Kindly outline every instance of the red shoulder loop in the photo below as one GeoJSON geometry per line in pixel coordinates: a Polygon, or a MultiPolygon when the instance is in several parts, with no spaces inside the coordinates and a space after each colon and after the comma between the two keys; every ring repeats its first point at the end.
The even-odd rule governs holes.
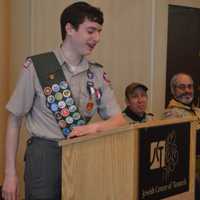
{"type": "Polygon", "coordinates": [[[23,66],[23,68],[28,69],[28,68],[32,63],[32,61],[29,57],[25,62],[23,66]]]}

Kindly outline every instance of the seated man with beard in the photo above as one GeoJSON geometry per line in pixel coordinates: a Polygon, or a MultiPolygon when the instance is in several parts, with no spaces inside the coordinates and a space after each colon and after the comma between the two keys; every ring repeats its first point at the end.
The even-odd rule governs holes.
{"type": "Polygon", "coordinates": [[[194,106],[193,102],[194,96],[193,80],[192,79],[188,74],[183,73],[179,73],[175,75],[174,75],[171,80],[170,83],[170,87],[173,98],[169,103],[165,112],[164,113],[164,117],[169,118],[179,117],[192,116],[198,116],[200,119],[200,109],[194,106]]]}
{"type": "Polygon", "coordinates": [[[148,88],[144,85],[140,83],[136,83],[134,82],[127,86],[125,92],[126,104],[127,106],[123,112],[125,117],[128,121],[132,123],[145,122],[154,118],[152,113],[146,113],[147,102],[148,100],[147,92],[148,88]]]}
{"type": "MultiPolygon", "coordinates": [[[[194,92],[193,81],[190,75],[183,73],[179,73],[175,75],[171,79],[170,83],[170,87],[173,98],[169,103],[165,112],[164,113],[164,118],[184,117],[189,116],[197,116],[200,122],[200,109],[196,107],[193,103],[194,96],[194,92]]],[[[200,199],[198,198],[200,191],[199,184],[200,184],[199,180],[200,174],[200,154],[199,156],[200,148],[199,141],[199,137],[198,135],[197,142],[197,162],[196,160],[197,166],[196,189],[196,199],[200,199]]]]}

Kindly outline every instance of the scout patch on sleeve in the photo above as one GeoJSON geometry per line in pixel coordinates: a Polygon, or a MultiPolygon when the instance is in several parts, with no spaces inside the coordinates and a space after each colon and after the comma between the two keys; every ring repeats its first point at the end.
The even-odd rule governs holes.
{"type": "Polygon", "coordinates": [[[108,77],[107,73],[105,72],[103,72],[103,78],[106,83],[111,84],[111,82],[109,78],[108,77]]]}
{"type": "Polygon", "coordinates": [[[32,61],[29,57],[25,62],[23,66],[26,70],[32,63],[32,61]]]}
{"type": "Polygon", "coordinates": [[[112,85],[110,79],[109,80],[108,76],[106,72],[103,72],[103,79],[107,86],[108,85],[112,90],[112,85]]]}

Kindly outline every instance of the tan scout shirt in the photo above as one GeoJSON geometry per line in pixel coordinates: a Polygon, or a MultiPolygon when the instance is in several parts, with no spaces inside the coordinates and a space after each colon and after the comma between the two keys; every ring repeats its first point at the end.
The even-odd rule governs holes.
{"type": "MultiPolygon", "coordinates": [[[[95,64],[90,65],[87,59],[83,59],[80,66],[73,68],[66,64],[67,62],[65,58],[61,49],[59,48],[54,51],[58,60],[62,67],[66,79],[70,86],[76,104],[79,108],[79,110],[83,116],[89,119],[97,112],[102,119],[107,119],[121,112],[119,106],[116,101],[113,90],[111,88],[109,83],[105,77],[102,67],[95,64]],[[87,74],[88,67],[93,72],[94,76],[94,83],[96,88],[100,88],[102,92],[101,101],[100,105],[97,105],[96,98],[93,97],[92,99],[94,106],[92,110],[88,111],[86,106],[91,99],[87,90],[87,83],[88,79],[87,74]]],[[[35,70],[33,64],[29,58],[25,63],[15,89],[15,90],[6,107],[8,111],[12,113],[17,116],[25,116],[27,128],[30,136],[35,136],[47,138],[52,139],[60,139],[64,138],[64,137],[50,109],[46,108],[46,98],[44,95],[35,70]]]]}
{"type": "Polygon", "coordinates": [[[200,119],[200,109],[196,107],[192,106],[192,107],[185,105],[173,99],[169,102],[169,104],[167,108],[164,113],[164,118],[170,118],[179,117],[196,116],[200,119]]]}

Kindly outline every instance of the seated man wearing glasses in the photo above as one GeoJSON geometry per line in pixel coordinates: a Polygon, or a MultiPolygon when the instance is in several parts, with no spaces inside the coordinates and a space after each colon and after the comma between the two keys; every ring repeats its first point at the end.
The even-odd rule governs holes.
{"type": "Polygon", "coordinates": [[[200,109],[194,106],[193,102],[194,96],[193,80],[192,79],[190,75],[183,73],[178,73],[173,76],[170,82],[170,87],[173,98],[169,103],[165,112],[164,113],[164,117],[167,118],[181,117],[190,116],[198,116],[200,119],[200,109]]]}
{"type": "MultiPolygon", "coordinates": [[[[200,109],[196,107],[193,103],[194,95],[193,81],[191,76],[187,74],[183,73],[179,73],[175,75],[171,79],[170,83],[170,87],[173,98],[169,103],[165,112],[164,113],[164,118],[184,117],[189,116],[197,116],[200,122],[200,109]]],[[[198,135],[197,142],[197,159],[196,163],[197,163],[196,169],[197,167],[196,186],[196,199],[200,199],[198,197],[200,194],[200,152],[199,137],[198,135]]]]}

